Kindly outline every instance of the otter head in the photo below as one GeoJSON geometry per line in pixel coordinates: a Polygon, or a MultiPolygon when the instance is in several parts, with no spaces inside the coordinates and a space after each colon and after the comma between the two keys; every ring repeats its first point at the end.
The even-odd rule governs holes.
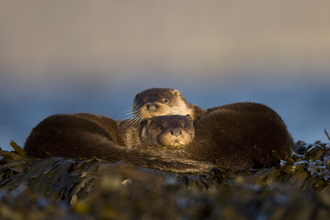
{"type": "Polygon", "coordinates": [[[188,115],[184,116],[178,115],[171,116],[159,116],[147,119],[141,122],[141,142],[146,146],[153,148],[158,148],[155,150],[161,150],[178,149],[183,147],[189,144],[193,140],[195,133],[192,116],[188,115]]]}
{"type": "Polygon", "coordinates": [[[133,113],[134,119],[141,120],[151,118],[156,116],[173,115],[186,115],[188,114],[193,115],[193,109],[189,107],[189,104],[181,93],[177,90],[172,89],[168,88],[152,88],[141,92],[136,95],[134,100],[133,107],[133,113]]]}

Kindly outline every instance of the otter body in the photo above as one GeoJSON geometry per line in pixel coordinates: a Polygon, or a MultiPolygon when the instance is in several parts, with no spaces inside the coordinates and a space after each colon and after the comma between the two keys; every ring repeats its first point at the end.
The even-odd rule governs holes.
{"type": "Polygon", "coordinates": [[[27,153],[35,157],[42,158],[46,158],[48,153],[54,156],[76,157],[75,158],[90,156],[103,157],[102,153],[93,150],[99,145],[100,147],[106,143],[113,145],[127,146],[126,145],[119,132],[118,126],[116,121],[110,118],[93,114],[85,113],[79,113],[75,114],[61,114],[53,115],[45,119],[34,128],[25,143],[25,147],[24,148],[27,153]]]}
{"type": "MultiPolygon", "coordinates": [[[[172,155],[157,151],[142,149],[143,147],[132,146],[123,139],[116,121],[108,117],[100,116],[94,114],[84,113],[76,114],[62,114],[50,116],[38,124],[32,131],[26,141],[24,148],[27,153],[31,156],[39,158],[44,158],[49,155],[60,157],[83,158],[88,158],[95,157],[106,160],[113,163],[122,160],[126,163],[136,166],[166,170],[170,170],[178,172],[205,172],[210,170],[216,166],[214,164],[197,162],[189,159],[175,157],[172,155]]],[[[141,129],[136,129],[130,132],[136,138],[135,143],[138,144],[143,143],[138,139],[141,129]]]]}
{"type": "Polygon", "coordinates": [[[213,162],[218,161],[222,167],[229,168],[236,166],[241,167],[252,167],[259,168],[265,166],[271,166],[277,163],[277,159],[272,156],[272,151],[276,151],[277,155],[283,160],[287,159],[292,154],[294,145],[293,140],[285,124],[279,115],[273,110],[267,106],[262,104],[245,102],[247,103],[235,103],[214,108],[195,124],[195,139],[194,143],[187,147],[188,158],[198,160],[213,162]]]}
{"type": "MultiPolygon", "coordinates": [[[[209,113],[203,116],[195,125],[195,138],[191,143],[184,147],[176,148],[171,148],[172,152],[182,157],[200,161],[205,161],[219,164],[225,168],[245,167],[252,168],[260,168],[266,166],[272,166],[280,161],[272,156],[272,150],[276,151],[279,157],[284,160],[288,158],[292,153],[293,141],[283,121],[277,113],[265,105],[254,103],[235,103],[228,105],[222,106],[210,109],[209,113]]],[[[171,123],[165,123],[161,121],[167,120],[169,121],[180,120],[186,124],[187,122],[184,117],[172,116],[165,116],[160,120],[156,117],[147,120],[152,120],[150,128],[157,129],[157,126],[165,126],[164,129],[171,130],[171,123]]],[[[155,131],[153,136],[150,136],[149,142],[155,145],[154,150],[170,152],[169,148],[162,147],[158,139],[161,139],[163,133],[155,131]]],[[[192,132],[191,127],[181,128],[187,132],[192,132]]],[[[149,129],[147,125],[144,129],[149,129]]]]}

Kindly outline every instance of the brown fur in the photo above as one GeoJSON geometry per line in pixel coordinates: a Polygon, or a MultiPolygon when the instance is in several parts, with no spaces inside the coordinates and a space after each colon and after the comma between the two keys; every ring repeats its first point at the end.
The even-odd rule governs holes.
{"type": "Polygon", "coordinates": [[[193,121],[190,115],[184,116],[176,115],[171,116],[159,116],[144,120],[141,124],[139,134],[142,144],[138,146],[146,149],[150,149],[160,151],[165,151],[179,150],[183,148],[187,145],[194,139],[195,131],[193,125],[193,121]]]}
{"type": "Polygon", "coordinates": [[[140,124],[143,120],[151,118],[156,116],[177,115],[190,115],[195,122],[204,115],[207,111],[203,109],[192,103],[188,103],[184,96],[177,90],[169,88],[152,88],[143,91],[137,94],[134,99],[132,112],[133,114],[133,119],[122,120],[118,122],[119,127],[125,141],[130,146],[135,146],[140,144],[140,137],[135,135],[137,133],[136,129],[139,128],[140,124]]]}
{"type": "MultiPolygon", "coordinates": [[[[183,157],[200,161],[206,161],[214,163],[219,163],[222,167],[227,168],[243,167],[256,168],[275,165],[280,161],[272,156],[272,150],[276,151],[279,157],[284,160],[292,153],[293,141],[284,123],[278,114],[268,107],[262,104],[252,103],[236,103],[228,105],[222,106],[210,109],[209,113],[202,117],[195,125],[195,138],[193,142],[182,148],[171,151],[183,157]]],[[[168,116],[163,118],[172,122],[172,120],[184,120],[177,117],[168,116]]],[[[154,128],[157,127],[158,117],[153,118],[154,128]]],[[[159,145],[154,134],[154,145],[159,145]]],[[[154,149],[163,150],[159,146],[154,149]]]]}
{"type": "Polygon", "coordinates": [[[191,103],[188,103],[184,96],[177,90],[169,88],[152,88],[141,92],[136,95],[134,100],[133,107],[133,115],[137,118],[142,119],[146,119],[157,116],[168,115],[185,115],[189,114],[193,119],[195,121],[203,115],[207,111],[191,103]]]}
{"type": "Polygon", "coordinates": [[[293,140],[287,129],[285,124],[279,115],[273,110],[265,105],[256,103],[250,103],[236,103],[218,107],[211,110],[209,114],[205,115],[195,126],[195,140],[193,145],[187,147],[188,158],[193,159],[212,162],[218,161],[222,167],[231,167],[235,166],[242,167],[251,167],[272,166],[279,161],[272,156],[272,151],[276,151],[279,157],[284,160],[288,158],[293,153],[292,149],[294,146],[293,140]]]}
{"type": "MultiPolygon", "coordinates": [[[[137,166],[182,172],[197,172],[208,171],[216,166],[208,163],[203,163],[183,158],[178,158],[166,153],[142,149],[135,147],[130,148],[126,147],[128,143],[122,138],[116,121],[110,118],[87,113],[80,113],[78,114],[62,114],[50,116],[38,124],[32,131],[26,141],[24,149],[30,155],[34,157],[43,158],[47,157],[47,153],[60,157],[83,158],[89,158],[94,157],[104,159],[110,162],[116,162],[123,160],[125,163],[137,166]]],[[[138,136],[138,133],[133,133],[132,135],[138,136]]]]}

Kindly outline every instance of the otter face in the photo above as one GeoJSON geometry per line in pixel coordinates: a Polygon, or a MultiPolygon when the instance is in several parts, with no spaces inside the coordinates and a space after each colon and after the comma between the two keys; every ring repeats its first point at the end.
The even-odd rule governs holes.
{"type": "Polygon", "coordinates": [[[195,133],[193,124],[193,120],[190,115],[183,116],[177,115],[171,116],[159,116],[148,119],[142,122],[141,137],[141,141],[145,144],[158,148],[158,150],[175,149],[181,148],[186,146],[193,140],[195,133]]]}
{"type": "Polygon", "coordinates": [[[189,107],[187,102],[180,92],[177,90],[166,88],[153,88],[141,92],[141,93],[137,94],[134,100],[133,107],[133,114],[135,119],[141,120],[151,118],[156,116],[171,115],[182,115],[193,114],[192,109],[189,107]]]}

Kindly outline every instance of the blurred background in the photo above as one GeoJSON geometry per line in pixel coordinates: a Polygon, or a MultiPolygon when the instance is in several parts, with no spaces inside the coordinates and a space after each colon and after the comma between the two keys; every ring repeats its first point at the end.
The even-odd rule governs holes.
{"type": "Polygon", "coordinates": [[[0,1],[0,148],[7,150],[11,149],[9,142],[13,140],[23,147],[26,138],[34,127],[47,116],[58,113],[90,112],[105,115],[118,120],[130,117],[122,113],[131,109],[135,94],[150,87],[168,87],[180,90],[188,101],[205,108],[236,102],[254,101],[266,104],[278,112],[285,122],[295,141],[302,140],[308,143],[313,143],[318,140],[329,143],[323,129],[330,129],[330,1],[312,1],[307,0],[291,1],[266,1],[262,0],[242,1],[223,1],[219,0],[199,1],[122,0],[114,1],[63,0],[51,1],[33,0],[27,1],[0,1]]]}

